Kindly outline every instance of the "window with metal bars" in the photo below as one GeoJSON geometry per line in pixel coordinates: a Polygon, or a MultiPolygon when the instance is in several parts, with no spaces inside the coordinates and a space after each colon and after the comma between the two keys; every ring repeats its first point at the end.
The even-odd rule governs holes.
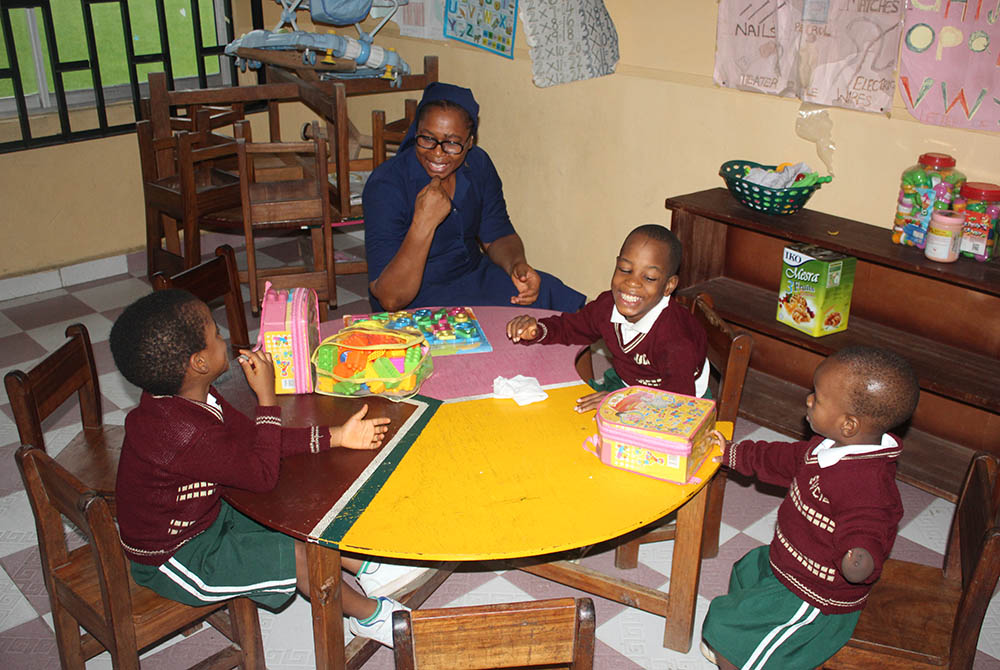
{"type": "MultiPolygon", "coordinates": [[[[139,99],[146,94],[146,79],[149,72],[164,71],[175,89],[233,85],[237,83],[235,65],[222,51],[233,38],[232,0],[1,0],[0,9],[0,153],[28,149],[131,132],[139,115],[139,99]]],[[[251,0],[254,25],[261,23],[260,0],[251,0]]]]}

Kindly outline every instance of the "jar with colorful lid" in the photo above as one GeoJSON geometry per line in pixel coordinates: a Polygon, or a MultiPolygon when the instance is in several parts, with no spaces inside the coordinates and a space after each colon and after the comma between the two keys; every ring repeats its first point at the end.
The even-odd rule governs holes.
{"type": "Polygon", "coordinates": [[[951,155],[940,153],[924,153],[918,159],[918,163],[903,171],[892,235],[893,242],[922,248],[926,245],[926,235],[931,215],[935,211],[950,209],[953,201],[959,194],[967,177],[955,168],[956,162],[951,155]]]}
{"type": "Polygon", "coordinates": [[[1000,185],[983,182],[966,182],[961,189],[959,198],[954,202],[954,210],[965,214],[960,249],[961,254],[982,261],[988,260],[994,255],[1000,215],[1000,185]]]}

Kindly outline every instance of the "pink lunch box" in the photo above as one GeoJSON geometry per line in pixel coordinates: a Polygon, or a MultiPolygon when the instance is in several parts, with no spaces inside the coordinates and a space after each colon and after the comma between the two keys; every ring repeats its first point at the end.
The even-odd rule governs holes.
{"type": "Polygon", "coordinates": [[[597,454],[604,464],[679,484],[689,483],[713,446],[709,436],[715,425],[716,414],[715,401],[638,386],[631,386],[608,394],[597,411],[597,454]]]}

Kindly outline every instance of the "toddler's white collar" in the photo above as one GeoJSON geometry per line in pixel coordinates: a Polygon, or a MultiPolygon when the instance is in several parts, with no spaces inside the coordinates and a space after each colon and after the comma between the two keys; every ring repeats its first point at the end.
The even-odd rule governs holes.
{"type": "Polygon", "coordinates": [[[618,310],[614,304],[611,316],[611,322],[617,324],[621,324],[621,329],[622,337],[625,342],[640,334],[644,334],[648,333],[659,316],[662,312],[669,304],[671,296],[662,296],[658,303],[637,322],[633,323],[629,322],[618,310]]]}
{"type": "Polygon", "coordinates": [[[858,445],[848,445],[840,447],[833,447],[834,440],[826,439],[816,446],[812,452],[821,468],[826,468],[836,464],[845,457],[850,455],[865,454],[892,448],[898,446],[898,442],[887,433],[882,436],[880,444],[858,445]]]}

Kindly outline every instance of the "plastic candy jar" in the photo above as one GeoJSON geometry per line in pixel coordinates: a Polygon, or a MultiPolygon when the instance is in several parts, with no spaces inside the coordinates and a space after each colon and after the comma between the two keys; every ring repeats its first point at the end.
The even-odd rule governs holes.
{"type": "Polygon", "coordinates": [[[901,185],[893,231],[893,242],[924,248],[926,241],[926,233],[933,211],[950,209],[953,200],[959,195],[961,187],[966,181],[965,175],[955,169],[956,161],[951,155],[940,153],[926,153],[919,156],[917,164],[906,169],[901,176],[901,185]],[[909,212],[903,201],[910,203],[909,212]]]}
{"type": "Polygon", "coordinates": [[[962,255],[974,258],[979,261],[989,260],[995,254],[995,239],[998,233],[998,218],[1000,218],[1000,185],[982,182],[966,182],[962,187],[959,198],[954,203],[955,211],[964,212],[964,221],[960,251],[962,255]]]}
{"type": "Polygon", "coordinates": [[[926,243],[924,251],[927,258],[939,262],[953,262],[959,258],[959,249],[965,217],[963,213],[945,210],[940,210],[933,212],[926,236],[926,243]]]}

